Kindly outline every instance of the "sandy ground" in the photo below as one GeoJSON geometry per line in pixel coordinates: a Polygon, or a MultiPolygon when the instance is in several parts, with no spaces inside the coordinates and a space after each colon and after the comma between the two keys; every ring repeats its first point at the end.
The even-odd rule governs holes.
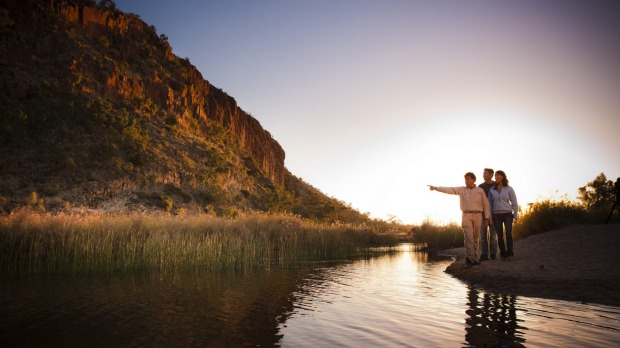
{"type": "Polygon", "coordinates": [[[620,224],[608,225],[583,225],[571,226],[529,237],[515,242],[514,247],[515,256],[512,261],[483,261],[481,265],[465,269],[464,248],[457,248],[444,251],[443,253],[456,257],[456,261],[446,269],[447,273],[476,287],[498,293],[521,296],[546,298],[620,306],[620,224]]]}

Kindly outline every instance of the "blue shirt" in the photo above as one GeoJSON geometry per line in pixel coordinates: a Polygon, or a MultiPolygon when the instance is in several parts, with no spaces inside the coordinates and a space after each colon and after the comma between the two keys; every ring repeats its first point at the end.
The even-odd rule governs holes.
{"type": "Polygon", "coordinates": [[[516,220],[518,216],[518,206],[516,194],[511,186],[504,186],[500,192],[496,185],[495,187],[494,187],[489,190],[488,197],[491,212],[500,211],[512,211],[514,220],[516,220]]]}

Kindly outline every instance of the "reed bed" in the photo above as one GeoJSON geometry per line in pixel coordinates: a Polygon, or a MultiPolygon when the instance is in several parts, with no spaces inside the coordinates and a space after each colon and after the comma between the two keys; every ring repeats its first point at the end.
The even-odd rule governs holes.
{"type": "Polygon", "coordinates": [[[282,265],[308,261],[346,258],[375,246],[397,244],[395,235],[370,230],[366,225],[322,224],[283,214],[277,215],[253,214],[245,215],[232,220],[205,214],[190,216],[152,215],[133,214],[113,215],[90,214],[86,216],[68,215],[44,215],[22,212],[0,218],[0,273],[13,275],[49,273],[95,273],[128,272],[147,270],[171,271],[181,269],[192,269],[196,270],[238,267],[252,265],[278,264],[282,265]]]}
{"type": "Polygon", "coordinates": [[[432,221],[427,219],[420,226],[414,227],[413,240],[420,249],[436,251],[439,250],[463,246],[463,240],[464,236],[462,227],[458,224],[453,222],[448,224],[440,225],[432,221]]]}

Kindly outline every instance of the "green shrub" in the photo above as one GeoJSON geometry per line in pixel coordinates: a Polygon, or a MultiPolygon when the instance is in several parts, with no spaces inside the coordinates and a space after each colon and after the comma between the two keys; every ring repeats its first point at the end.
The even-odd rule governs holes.
{"type": "Polygon", "coordinates": [[[148,98],[145,99],[140,107],[151,115],[155,115],[159,109],[157,105],[152,99],[148,98]]]}
{"type": "Polygon", "coordinates": [[[107,37],[103,36],[100,36],[98,39],[99,43],[105,48],[108,49],[110,45],[110,43],[107,37]]]}
{"type": "Polygon", "coordinates": [[[136,119],[132,119],[129,123],[122,131],[123,139],[126,145],[130,148],[137,148],[143,150],[147,147],[149,141],[149,137],[147,133],[143,131],[139,123],[136,119]]]}
{"type": "Polygon", "coordinates": [[[173,200],[165,194],[164,193],[160,193],[158,196],[160,201],[158,202],[159,204],[158,205],[166,211],[169,212],[172,210],[173,204],[173,200]]]}

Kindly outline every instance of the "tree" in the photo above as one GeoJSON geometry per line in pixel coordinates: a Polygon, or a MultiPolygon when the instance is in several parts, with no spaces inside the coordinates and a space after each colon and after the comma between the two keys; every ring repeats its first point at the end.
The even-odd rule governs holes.
{"type": "Polygon", "coordinates": [[[116,3],[112,0],[100,0],[99,2],[99,6],[102,8],[112,10],[116,10],[116,3]]]}
{"type": "Polygon", "coordinates": [[[592,182],[590,182],[585,186],[578,189],[579,192],[578,199],[581,200],[587,209],[597,209],[602,208],[606,209],[613,204],[615,197],[615,190],[613,181],[607,179],[604,173],[600,173],[592,182]]]}

